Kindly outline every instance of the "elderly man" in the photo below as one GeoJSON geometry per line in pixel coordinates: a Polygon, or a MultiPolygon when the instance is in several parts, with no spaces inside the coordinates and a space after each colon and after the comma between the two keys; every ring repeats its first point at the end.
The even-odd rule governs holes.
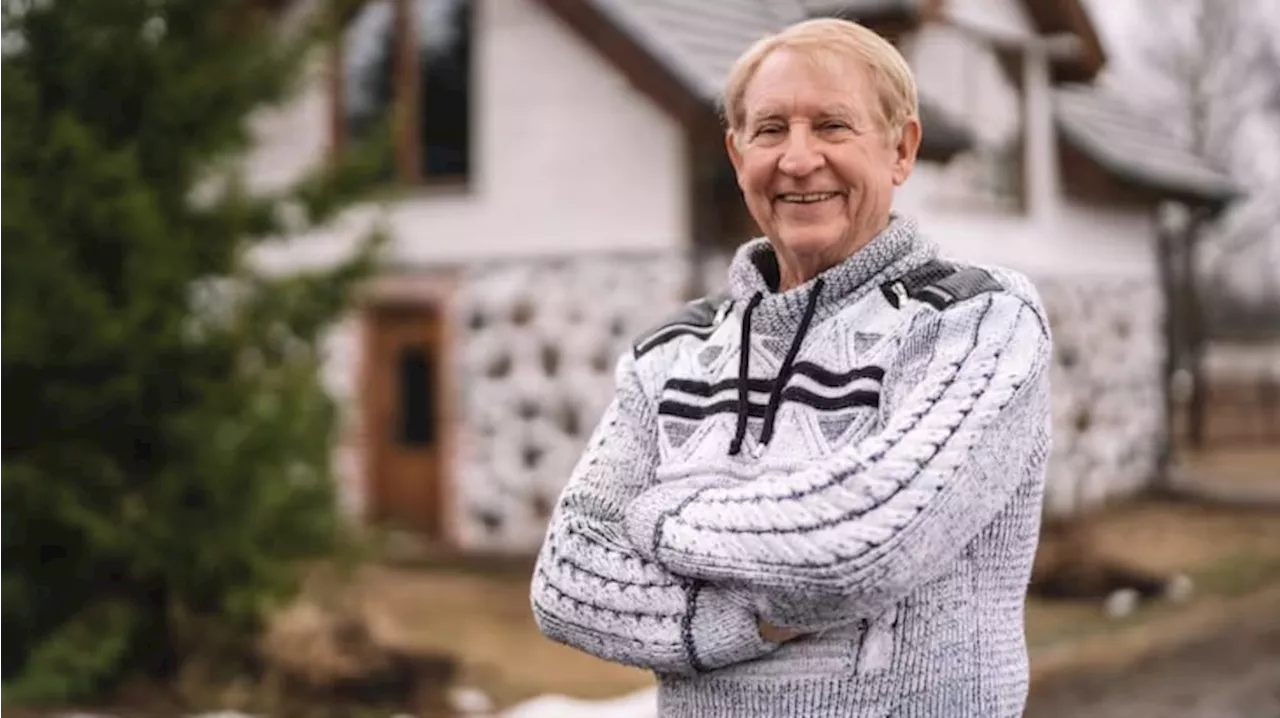
{"type": "Polygon", "coordinates": [[[913,77],[903,58],[883,39],[851,21],[824,19],[800,23],[751,47],[734,66],[726,88],[727,147],[749,210],[767,236],[742,245],[731,264],[728,296],[700,300],[642,339],[618,363],[614,397],[560,499],[538,561],[531,594],[535,615],[545,635],[600,657],[653,670],[659,678],[659,713],[669,717],[1021,716],[1029,683],[1022,608],[1035,549],[1049,436],[1049,336],[1042,306],[1029,281],[1013,272],[941,260],[910,219],[891,211],[894,190],[912,171],[921,136],[913,77]]]}

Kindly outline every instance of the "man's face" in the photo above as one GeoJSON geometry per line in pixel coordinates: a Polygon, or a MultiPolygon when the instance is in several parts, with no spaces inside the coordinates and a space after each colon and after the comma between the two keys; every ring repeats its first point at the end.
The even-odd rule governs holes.
{"type": "Polygon", "coordinates": [[[888,222],[894,187],[904,181],[911,171],[919,141],[919,125],[913,118],[895,140],[884,126],[878,95],[866,69],[854,61],[822,62],[783,48],[766,57],[747,86],[743,100],[746,120],[741,131],[730,131],[726,144],[749,210],[763,232],[770,238],[784,262],[827,267],[842,261],[875,236],[888,222]]]}

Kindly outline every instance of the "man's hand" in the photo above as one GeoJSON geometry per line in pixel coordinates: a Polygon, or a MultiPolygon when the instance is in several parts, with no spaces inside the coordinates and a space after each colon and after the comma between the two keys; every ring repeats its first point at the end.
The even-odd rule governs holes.
{"type": "Polygon", "coordinates": [[[804,631],[776,626],[767,622],[762,619],[758,619],[758,628],[760,636],[768,642],[776,644],[782,644],[802,636],[804,631]]]}

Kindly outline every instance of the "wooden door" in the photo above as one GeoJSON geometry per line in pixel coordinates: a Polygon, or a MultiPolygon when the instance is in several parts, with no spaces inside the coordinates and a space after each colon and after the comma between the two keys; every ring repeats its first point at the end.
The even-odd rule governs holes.
{"type": "Polygon", "coordinates": [[[365,368],[367,428],[370,456],[370,507],[373,519],[378,523],[410,530],[432,539],[442,538],[442,475],[441,376],[443,348],[440,316],[429,306],[408,305],[380,307],[371,311],[368,360],[365,368]]]}

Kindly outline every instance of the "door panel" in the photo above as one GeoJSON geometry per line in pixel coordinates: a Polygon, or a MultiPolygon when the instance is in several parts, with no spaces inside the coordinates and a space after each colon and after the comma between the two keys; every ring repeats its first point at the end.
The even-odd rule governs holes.
{"type": "Polygon", "coordinates": [[[369,424],[371,508],[375,521],[418,532],[429,538],[441,537],[441,388],[440,361],[442,349],[440,318],[430,307],[389,307],[373,310],[370,323],[370,349],[366,369],[369,424]]]}

